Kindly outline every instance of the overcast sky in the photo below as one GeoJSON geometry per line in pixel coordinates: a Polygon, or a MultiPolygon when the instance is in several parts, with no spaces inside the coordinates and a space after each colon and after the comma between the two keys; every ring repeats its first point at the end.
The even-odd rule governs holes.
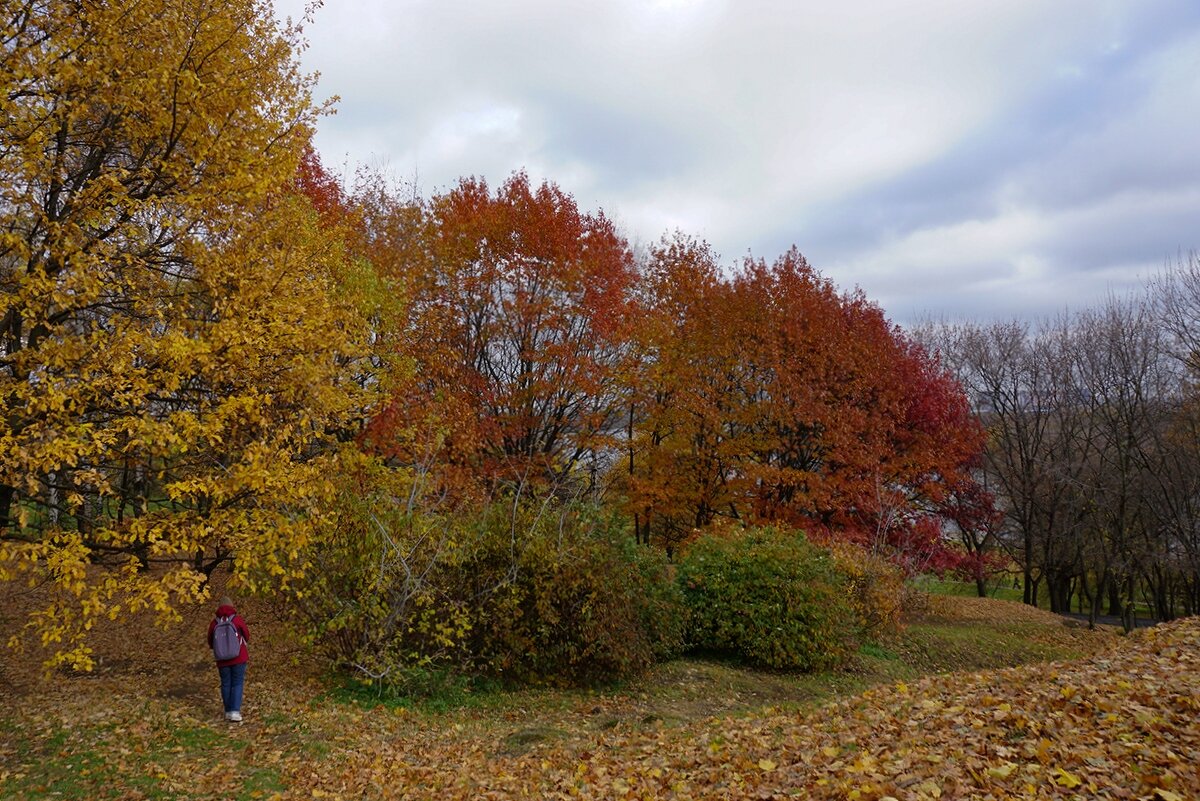
{"type": "MultiPolygon", "coordinates": [[[[868,0],[758,2],[754,0],[327,0],[308,27],[304,68],[320,72],[319,97],[340,96],[337,115],[322,122],[316,140],[326,164],[339,173],[365,163],[417,181],[424,195],[451,187],[460,176],[477,175],[496,186],[517,168],[556,182],[588,210],[603,209],[633,242],[650,243],[676,228],[709,240],[729,264],[747,254],[772,259],[794,242],[817,268],[845,288],[861,287],[899,323],[922,317],[1029,317],[1082,306],[1135,285],[1184,251],[1200,247],[1200,2],[1189,0],[868,0]]],[[[301,16],[305,0],[275,0],[280,17],[301,16]]]]}

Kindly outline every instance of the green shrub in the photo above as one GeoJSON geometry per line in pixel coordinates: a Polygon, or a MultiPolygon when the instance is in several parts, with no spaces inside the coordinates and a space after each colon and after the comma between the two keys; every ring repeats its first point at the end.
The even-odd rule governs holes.
{"type": "Polygon", "coordinates": [[[442,674],[496,678],[505,683],[595,684],[626,678],[682,649],[684,615],[682,597],[664,557],[632,542],[621,522],[585,504],[497,502],[472,512],[459,510],[453,515],[408,510],[396,500],[405,496],[392,473],[360,476],[348,486],[324,536],[309,550],[306,579],[292,584],[287,606],[312,641],[335,663],[393,693],[420,695],[423,689],[413,677],[442,674]]]}
{"type": "Polygon", "coordinates": [[[619,542],[625,561],[633,571],[630,585],[635,591],[635,602],[640,621],[640,629],[647,636],[655,661],[666,661],[682,654],[686,639],[687,611],[683,594],[676,578],[676,570],[662,550],[637,543],[630,537],[624,535],[619,542]]]}
{"type": "Polygon", "coordinates": [[[677,654],[682,646],[683,599],[671,578],[664,558],[630,541],[623,527],[615,518],[595,517],[588,508],[570,507],[549,513],[544,509],[520,527],[524,536],[514,552],[510,516],[497,515],[478,533],[473,556],[463,562],[463,580],[472,583],[471,593],[481,599],[469,643],[478,671],[512,682],[541,682],[583,684],[603,683],[635,675],[656,660],[677,654]]]}
{"type": "Polygon", "coordinates": [[[801,532],[761,528],[701,537],[688,548],[679,566],[678,577],[690,614],[689,644],[697,648],[735,655],[761,667],[814,670],[837,666],[853,651],[858,626],[851,603],[847,578],[837,570],[829,553],[808,543],[801,532]]]}

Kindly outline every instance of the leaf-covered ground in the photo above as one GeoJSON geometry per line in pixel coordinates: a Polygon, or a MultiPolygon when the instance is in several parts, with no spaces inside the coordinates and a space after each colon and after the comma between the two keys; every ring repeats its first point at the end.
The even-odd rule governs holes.
{"type": "MultiPolygon", "coordinates": [[[[256,637],[243,726],[221,721],[214,671],[202,641],[208,609],[192,609],[183,626],[166,631],[141,627],[103,632],[99,670],[86,677],[57,674],[44,681],[30,662],[3,651],[0,673],[0,798],[140,799],[145,798],[639,798],[1129,798],[1200,798],[1200,622],[1182,621],[1122,638],[1111,631],[1093,632],[1015,603],[941,598],[928,616],[894,640],[864,650],[851,671],[812,678],[757,673],[714,662],[687,660],[666,665],[645,681],[608,692],[533,691],[486,696],[458,710],[435,712],[356,700],[330,691],[317,666],[303,656],[264,607],[246,606],[256,637]]],[[[0,607],[4,634],[21,618],[23,599],[9,595],[0,607]]]]}

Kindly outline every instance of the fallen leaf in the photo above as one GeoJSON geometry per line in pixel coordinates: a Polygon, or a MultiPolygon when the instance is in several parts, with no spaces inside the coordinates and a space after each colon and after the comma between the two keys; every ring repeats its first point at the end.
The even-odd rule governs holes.
{"type": "Polygon", "coordinates": [[[1082,784],[1082,780],[1073,774],[1061,768],[1057,768],[1058,775],[1054,780],[1056,784],[1068,789],[1074,789],[1082,784]]]}

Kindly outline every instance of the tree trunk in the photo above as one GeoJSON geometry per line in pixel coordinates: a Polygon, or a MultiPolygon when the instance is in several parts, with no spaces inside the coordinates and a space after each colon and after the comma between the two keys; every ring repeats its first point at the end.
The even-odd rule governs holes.
{"type": "Polygon", "coordinates": [[[1123,629],[1127,633],[1131,633],[1136,626],[1136,620],[1134,602],[1134,590],[1132,577],[1127,577],[1124,583],[1125,585],[1122,595],[1121,617],[1123,629]]]}
{"type": "Polygon", "coordinates": [[[1069,605],[1071,592],[1071,577],[1060,574],[1054,574],[1047,577],[1051,611],[1058,614],[1070,613],[1069,605]]]}
{"type": "Polygon", "coordinates": [[[1114,580],[1109,582],[1108,589],[1108,615],[1115,617],[1122,615],[1123,609],[1119,582],[1114,580]]]}
{"type": "Polygon", "coordinates": [[[1023,577],[1024,581],[1023,596],[1023,602],[1028,605],[1037,606],[1036,586],[1032,577],[1032,567],[1030,563],[1030,558],[1032,546],[1031,537],[1026,533],[1025,540],[1025,551],[1023,563],[1023,577]]]}
{"type": "Polygon", "coordinates": [[[7,529],[11,526],[10,514],[15,491],[14,487],[0,484],[0,530],[7,529]]]}
{"type": "Polygon", "coordinates": [[[1085,614],[1085,599],[1089,610],[1094,604],[1094,598],[1098,596],[1099,584],[1098,584],[1096,593],[1092,592],[1089,586],[1086,573],[1080,578],[1078,601],[1078,610],[1079,614],[1085,614]]]}
{"type": "Polygon", "coordinates": [[[1112,578],[1110,573],[1107,568],[1100,576],[1094,594],[1090,597],[1089,622],[1089,628],[1094,629],[1097,620],[1101,613],[1104,601],[1105,593],[1111,589],[1112,578]]]}

